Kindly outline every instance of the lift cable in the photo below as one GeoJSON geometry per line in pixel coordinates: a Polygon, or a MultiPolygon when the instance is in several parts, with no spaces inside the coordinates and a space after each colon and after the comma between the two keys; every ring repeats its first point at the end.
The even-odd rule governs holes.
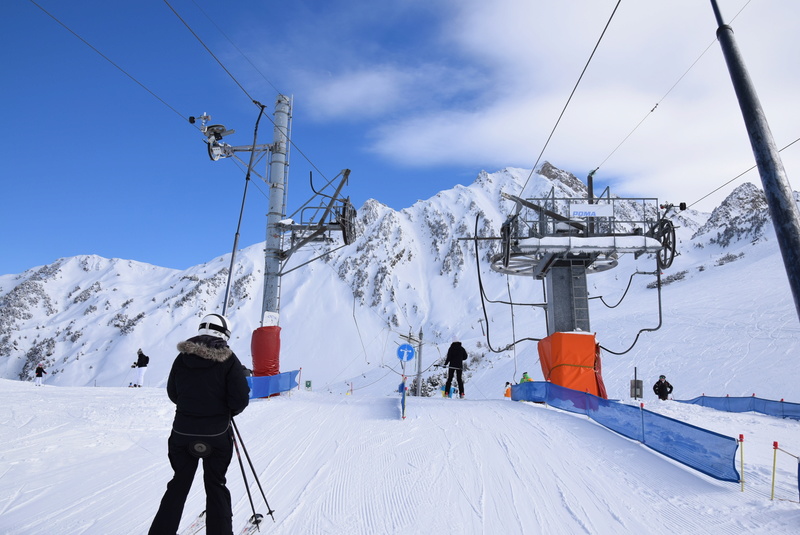
{"type": "Polygon", "coordinates": [[[261,76],[278,94],[283,94],[258,68],[250,59],[228,36],[216,23],[213,18],[209,16],[195,0],[191,1],[206,17],[228,41],[239,53],[261,76]]]}
{"type": "MultiPolygon", "coordinates": [[[[709,44],[697,58],[673,84],[667,91],[644,116],[639,122],[601,162],[595,170],[603,166],[617,151],[638,129],[650,116],[667,97],[679,84],[705,55],[717,42],[716,38],[709,44]]],[[[748,0],[743,7],[731,18],[732,23],[744,10],[752,0],[748,0]]],[[[726,185],[736,179],[734,178],[722,186],[726,185]]]]}
{"type": "Polygon", "coordinates": [[[81,41],[87,46],[116,68],[121,72],[171,110],[180,117],[185,122],[187,118],[153,91],[116,63],[73,30],[33,0],[28,0],[30,2],[81,41]]]}
{"type": "Polygon", "coordinates": [[[222,62],[204,42],[200,37],[171,5],[168,0],[163,0],[164,2],[172,11],[190,32],[229,76],[234,82],[245,94],[250,100],[252,102],[258,106],[262,105],[251,96],[248,92],[236,78],[225,66],[222,62]]]}
{"type": "Polygon", "coordinates": [[[540,153],[521,191],[524,191],[545,151],[570,103],[581,81],[611,22],[622,0],[618,0],[596,44],[567,100],[540,153]]]}
{"type": "MultiPolygon", "coordinates": [[[[705,199],[714,193],[718,191],[757,167],[757,165],[753,165],[748,169],[724,183],[718,187],[702,197],[687,206],[689,208],[694,205],[705,199]]],[[[780,152],[800,141],[800,137],[777,151],[780,152]]]]}

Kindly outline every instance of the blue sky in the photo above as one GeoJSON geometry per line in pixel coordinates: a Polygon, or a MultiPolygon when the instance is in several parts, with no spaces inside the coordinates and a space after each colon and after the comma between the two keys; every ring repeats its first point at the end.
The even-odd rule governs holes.
{"type": "MultiPolygon", "coordinates": [[[[575,0],[564,2],[441,0],[390,2],[351,0],[272,2],[245,0],[224,4],[203,0],[169,0],[172,6],[235,77],[235,83],[164,2],[36,1],[41,6],[159,97],[142,88],[28,0],[12,0],[0,23],[7,50],[0,60],[6,83],[0,87],[5,132],[0,173],[5,194],[0,274],[16,273],[69,256],[95,254],[184,269],[231,250],[244,186],[244,172],[231,161],[210,162],[200,133],[185,118],[204,113],[237,132],[225,140],[234,145],[250,144],[258,110],[250,97],[272,109],[278,90],[293,97],[293,139],[289,183],[289,212],[310,198],[309,173],[313,169],[317,185],[346,167],[353,171],[346,191],[357,208],[370,197],[399,210],[457,184],[469,185],[481,170],[492,172],[507,167],[533,168],[617,1],[575,0]]],[[[663,201],[693,203],[755,163],[715,34],[716,25],[709,1],[655,0],[646,2],[622,2],[541,159],[581,176],[600,166],[595,179],[618,195],[657,197],[663,201]]],[[[800,108],[796,100],[799,4],[773,1],[718,0],[724,16],[731,24],[779,148],[800,137],[800,108]]],[[[264,241],[267,188],[255,182],[248,195],[239,245],[264,241]]],[[[753,170],[694,207],[709,211],[745,179],[761,185],[753,170]]],[[[782,153],[784,166],[795,190],[800,163],[800,142],[782,153]]],[[[271,123],[261,120],[259,143],[271,142],[271,123]]]]}

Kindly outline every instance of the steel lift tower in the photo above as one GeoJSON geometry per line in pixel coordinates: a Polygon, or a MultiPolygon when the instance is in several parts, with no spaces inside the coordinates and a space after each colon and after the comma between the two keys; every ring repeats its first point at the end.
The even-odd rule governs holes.
{"type": "MultiPolygon", "coordinates": [[[[232,157],[247,165],[249,181],[257,155],[268,155],[267,176],[262,179],[269,187],[269,199],[266,230],[264,283],[260,327],[253,332],[251,343],[254,376],[270,376],[279,374],[280,334],[279,322],[281,277],[290,271],[285,270],[286,263],[292,254],[310,242],[329,238],[332,232],[342,232],[345,246],[355,238],[355,222],[356,212],[348,198],[341,196],[343,186],[347,183],[350,171],[345,169],[318,191],[314,190],[315,196],[325,199],[319,206],[310,206],[311,201],[305,202],[299,224],[286,216],[288,175],[292,109],[291,98],[278,94],[273,117],[273,143],[261,145],[256,144],[258,124],[252,145],[232,146],[222,141],[223,137],[235,133],[221,125],[207,125],[210,115],[189,118],[191,123],[201,122],[200,130],[204,135],[209,157],[214,161],[224,158],[232,157]],[[238,158],[237,152],[250,152],[249,162],[245,162],[238,158]],[[329,195],[322,193],[326,188],[333,185],[338,178],[334,193],[329,195]],[[291,239],[289,247],[285,249],[287,236],[291,239]]],[[[237,228],[222,313],[227,309],[239,233],[237,228]]]]}

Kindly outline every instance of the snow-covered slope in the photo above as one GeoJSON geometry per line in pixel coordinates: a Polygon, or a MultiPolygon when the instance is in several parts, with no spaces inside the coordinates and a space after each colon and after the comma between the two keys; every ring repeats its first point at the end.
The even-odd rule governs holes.
{"type": "MultiPolygon", "coordinates": [[[[583,418],[534,404],[507,401],[487,382],[477,378],[473,385],[497,395],[492,399],[410,398],[405,421],[400,419],[398,396],[346,395],[298,391],[280,397],[254,401],[236,422],[276,520],[268,518],[262,533],[328,535],[421,534],[438,533],[524,535],[621,534],[794,534],[800,524],[800,507],[786,500],[797,500],[797,462],[786,454],[779,456],[775,500],[771,502],[772,442],[777,441],[790,452],[800,453],[800,423],[752,414],[729,414],[673,402],[651,402],[646,407],[731,436],[745,435],[745,493],[737,483],[718,482],[664,458],[583,418]]],[[[29,383],[0,379],[0,460],[0,533],[34,535],[129,535],[146,533],[171,474],[166,448],[173,408],[162,388],[36,387],[29,383]]],[[[238,463],[234,460],[227,475],[233,499],[235,530],[252,514],[238,463]]],[[[204,490],[198,474],[184,511],[182,527],[204,508],[204,490]]],[[[247,472],[258,513],[266,512],[258,487],[247,472]]]]}

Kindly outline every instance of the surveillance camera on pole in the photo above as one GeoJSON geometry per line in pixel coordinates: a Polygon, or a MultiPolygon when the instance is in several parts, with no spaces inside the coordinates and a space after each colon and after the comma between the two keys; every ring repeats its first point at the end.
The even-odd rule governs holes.
{"type": "Polygon", "coordinates": [[[235,130],[228,130],[222,125],[205,125],[212,118],[208,115],[204,114],[196,118],[193,116],[189,117],[189,122],[194,125],[198,119],[201,123],[200,130],[206,137],[207,148],[209,157],[212,161],[216,161],[222,158],[233,156],[235,148],[228,144],[221,142],[222,137],[235,133],[235,130]]]}

